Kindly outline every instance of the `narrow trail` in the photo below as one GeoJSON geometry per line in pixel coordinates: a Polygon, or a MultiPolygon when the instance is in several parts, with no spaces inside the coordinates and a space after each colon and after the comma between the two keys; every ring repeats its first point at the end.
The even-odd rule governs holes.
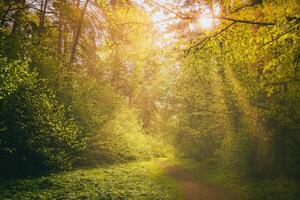
{"type": "Polygon", "coordinates": [[[161,166],[165,169],[167,175],[173,178],[178,181],[180,191],[183,195],[184,200],[237,200],[237,199],[234,194],[228,191],[223,188],[211,185],[207,183],[203,182],[195,177],[191,172],[179,166],[172,166],[161,162],[161,166]]]}

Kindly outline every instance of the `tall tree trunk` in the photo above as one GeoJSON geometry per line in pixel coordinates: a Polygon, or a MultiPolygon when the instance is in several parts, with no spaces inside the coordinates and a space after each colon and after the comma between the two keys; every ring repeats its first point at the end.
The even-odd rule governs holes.
{"type": "MultiPolygon", "coordinates": [[[[20,19],[23,13],[23,9],[18,9],[20,10],[17,10],[15,15],[14,17],[13,24],[12,33],[14,34],[19,33],[21,28],[20,19]]],[[[24,7],[26,4],[26,0],[19,0],[17,1],[20,6],[21,4],[21,7],[24,7]]]]}
{"type": "Polygon", "coordinates": [[[89,3],[89,0],[86,0],[83,6],[83,8],[81,12],[80,18],[78,22],[77,29],[76,29],[74,37],[73,42],[71,49],[70,58],[69,62],[71,65],[74,61],[77,49],[77,48],[79,41],[81,31],[84,17],[88,3],[89,3]]]}
{"type": "Polygon", "coordinates": [[[58,25],[58,47],[57,52],[59,56],[62,56],[62,51],[63,35],[63,14],[64,4],[64,0],[60,0],[59,3],[59,8],[58,25]]]}
{"type": "Polygon", "coordinates": [[[45,20],[46,12],[47,8],[48,0],[45,0],[45,2],[42,0],[40,10],[40,18],[39,27],[39,31],[37,32],[42,33],[44,30],[45,20]]]}

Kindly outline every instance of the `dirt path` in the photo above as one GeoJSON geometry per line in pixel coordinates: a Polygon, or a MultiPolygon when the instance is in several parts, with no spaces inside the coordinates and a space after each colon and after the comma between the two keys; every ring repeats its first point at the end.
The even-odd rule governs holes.
{"type": "Polygon", "coordinates": [[[206,183],[202,182],[198,179],[195,178],[192,173],[178,166],[171,166],[164,163],[160,165],[166,170],[166,174],[169,176],[173,177],[175,179],[179,182],[179,188],[183,194],[184,200],[237,200],[237,198],[231,193],[222,188],[210,185],[206,183]]]}

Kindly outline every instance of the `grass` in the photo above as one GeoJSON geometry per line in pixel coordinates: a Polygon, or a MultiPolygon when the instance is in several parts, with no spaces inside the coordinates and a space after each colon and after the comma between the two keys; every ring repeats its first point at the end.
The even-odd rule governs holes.
{"type": "MultiPolygon", "coordinates": [[[[181,199],[182,197],[178,190],[176,181],[165,175],[163,170],[158,164],[158,160],[143,162],[135,162],[124,164],[100,166],[96,168],[86,169],[79,169],[68,172],[64,172],[36,178],[0,181],[0,199],[6,200],[7,199],[33,200],[54,199],[61,200],[65,199],[100,200],[172,200],[181,199]]],[[[298,200],[300,196],[300,182],[289,178],[282,178],[263,180],[246,180],[240,179],[228,172],[216,171],[213,166],[206,163],[201,163],[190,160],[180,160],[174,159],[166,161],[174,165],[178,165],[190,171],[202,181],[228,188],[238,193],[241,200],[298,200]]]]}
{"type": "Polygon", "coordinates": [[[214,185],[218,185],[229,189],[237,193],[241,200],[300,200],[300,181],[292,178],[293,177],[281,177],[270,179],[242,179],[235,175],[231,172],[227,171],[228,172],[216,170],[213,163],[200,162],[190,160],[173,160],[172,163],[180,166],[187,169],[193,173],[201,180],[214,185]]]}
{"type": "Polygon", "coordinates": [[[159,165],[154,161],[149,161],[147,162],[138,162],[106,166],[101,166],[91,169],[79,169],[72,171],[59,173],[37,178],[2,181],[0,183],[0,199],[18,199],[22,200],[41,199],[57,199],[62,200],[64,199],[109,200],[173,200],[178,199],[177,185],[175,181],[165,176],[163,171],[159,165]]]}

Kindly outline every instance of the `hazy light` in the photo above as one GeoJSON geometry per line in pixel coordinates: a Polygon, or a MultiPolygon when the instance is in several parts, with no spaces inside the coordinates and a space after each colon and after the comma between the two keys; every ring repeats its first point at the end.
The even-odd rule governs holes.
{"type": "Polygon", "coordinates": [[[219,5],[216,5],[214,8],[214,12],[216,16],[219,15],[219,14],[221,10],[219,5]]]}
{"type": "Polygon", "coordinates": [[[209,29],[213,27],[214,21],[212,17],[202,16],[199,18],[199,21],[201,28],[205,29],[209,29]]]}
{"type": "Polygon", "coordinates": [[[218,20],[214,19],[213,16],[214,13],[214,16],[218,16],[220,12],[220,8],[218,4],[214,6],[214,12],[212,15],[212,13],[209,8],[204,9],[204,10],[200,16],[199,17],[197,21],[198,21],[198,25],[203,29],[209,29],[213,28],[213,26],[218,24],[218,20]]]}

